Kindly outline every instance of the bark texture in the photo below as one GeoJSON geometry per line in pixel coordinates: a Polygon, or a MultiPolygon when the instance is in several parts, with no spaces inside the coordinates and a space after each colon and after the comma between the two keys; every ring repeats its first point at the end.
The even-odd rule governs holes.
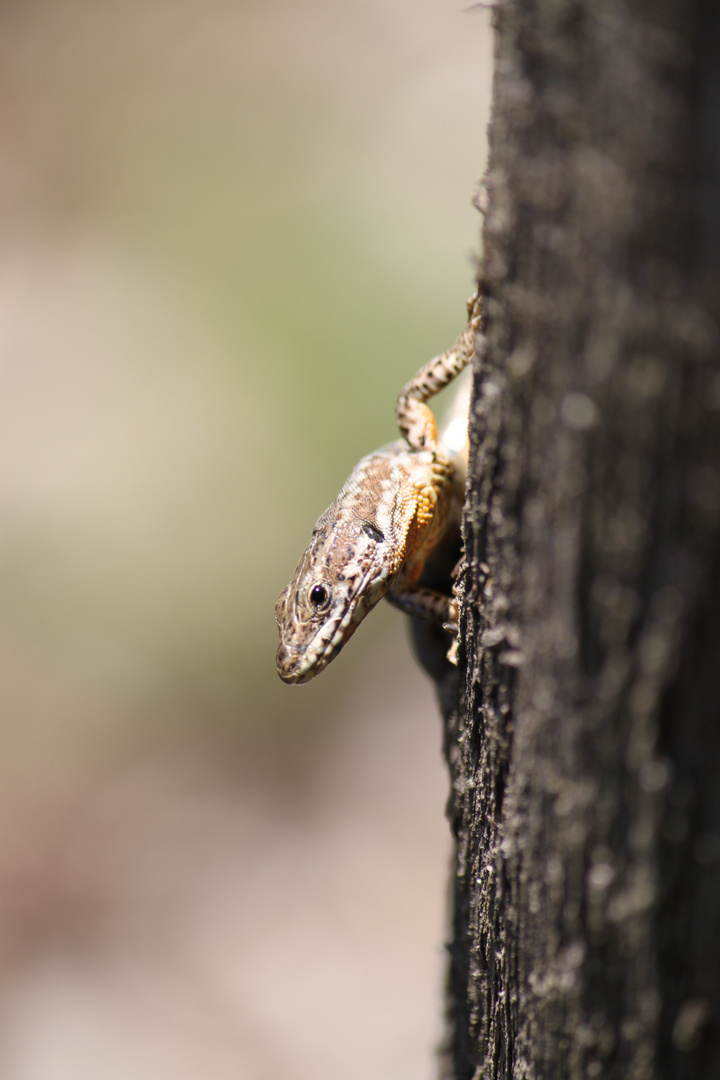
{"type": "Polygon", "coordinates": [[[457,847],[445,1070],[456,1078],[720,1078],[720,336],[720,6],[713,0],[505,0],[497,10],[496,72],[483,244],[487,354],[475,373],[461,629],[462,707],[453,711],[446,696],[447,752],[453,784],[449,810],[457,847]]]}

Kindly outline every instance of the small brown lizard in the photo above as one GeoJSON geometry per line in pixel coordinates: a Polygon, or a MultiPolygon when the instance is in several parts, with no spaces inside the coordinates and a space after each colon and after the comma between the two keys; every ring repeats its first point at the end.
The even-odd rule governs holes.
{"type": "Polygon", "coordinates": [[[289,584],[276,603],[276,616],[280,637],[277,655],[277,674],[287,683],[305,683],[319,672],[338,654],[365,616],[383,596],[408,615],[438,623],[457,635],[457,604],[454,598],[418,585],[427,559],[440,542],[453,513],[457,518],[464,496],[464,467],[440,439],[434,414],[426,403],[459,374],[472,358],[481,321],[479,295],[468,301],[468,324],[452,349],[428,362],[402,390],[396,405],[396,420],[403,437],[360,460],[334,502],[318,519],[309,544],[289,584]]]}

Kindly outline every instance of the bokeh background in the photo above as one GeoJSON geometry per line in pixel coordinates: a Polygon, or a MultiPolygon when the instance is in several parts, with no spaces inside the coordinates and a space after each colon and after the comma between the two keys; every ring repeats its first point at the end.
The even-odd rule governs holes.
{"type": "Polygon", "coordinates": [[[402,616],[381,606],[324,676],[304,687],[285,688],[274,674],[274,601],[288,580],[316,519],[361,455],[392,438],[396,391],[421,363],[453,341],[463,322],[480,222],[469,195],[482,168],[491,76],[490,17],[450,0],[6,0],[0,5],[0,372],[0,548],[2,552],[0,635],[0,1077],[4,1080],[232,1080],[429,1079],[440,1026],[448,834],[443,812],[447,786],[432,688],[410,657],[402,616]]]}

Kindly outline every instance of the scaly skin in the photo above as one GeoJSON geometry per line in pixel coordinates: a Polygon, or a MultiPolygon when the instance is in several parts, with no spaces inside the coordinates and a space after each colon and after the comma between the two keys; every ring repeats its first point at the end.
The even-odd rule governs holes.
{"type": "Polygon", "coordinates": [[[457,632],[457,607],[453,598],[416,586],[427,558],[442,538],[448,522],[463,499],[463,467],[439,439],[436,420],[426,401],[448,384],[471,360],[475,350],[475,335],[480,325],[479,298],[474,296],[468,304],[470,321],[454,348],[426,364],[400,393],[395,414],[404,438],[361,459],[331,506],[318,518],[309,544],[291,580],[275,605],[280,637],[276,664],[280,678],[287,683],[303,683],[315,676],[339,653],[364,617],[383,596],[410,615],[438,622],[457,632]]]}

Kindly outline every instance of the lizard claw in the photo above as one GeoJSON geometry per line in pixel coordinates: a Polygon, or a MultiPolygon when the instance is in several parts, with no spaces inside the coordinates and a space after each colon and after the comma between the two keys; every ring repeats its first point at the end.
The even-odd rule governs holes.
{"type": "Polygon", "coordinates": [[[457,605],[454,599],[451,603],[451,621],[444,622],[442,625],[443,630],[452,635],[452,642],[447,654],[447,659],[453,666],[457,666],[458,660],[458,637],[459,631],[457,605]]]}
{"type": "MultiPolygon", "coordinates": [[[[453,666],[457,666],[458,662],[458,644],[457,627],[456,627],[451,646],[447,654],[447,659],[453,666]]],[[[449,625],[444,628],[449,630],[449,625]]]]}
{"type": "Polygon", "coordinates": [[[461,577],[461,575],[467,570],[467,560],[465,554],[463,553],[451,572],[451,579],[454,581],[461,577]]]}

